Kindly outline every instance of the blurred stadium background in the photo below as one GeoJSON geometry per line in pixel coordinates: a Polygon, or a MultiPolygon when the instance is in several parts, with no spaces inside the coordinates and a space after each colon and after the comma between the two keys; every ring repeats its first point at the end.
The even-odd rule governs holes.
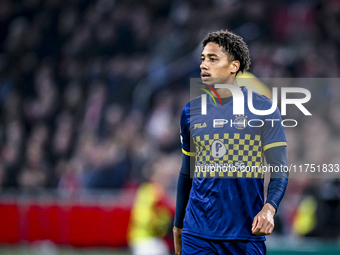
{"type": "MultiPolygon", "coordinates": [[[[179,120],[181,109],[189,99],[190,78],[199,77],[200,41],[210,31],[227,28],[242,36],[249,46],[252,60],[251,72],[259,78],[308,78],[339,77],[340,41],[340,0],[279,0],[274,2],[266,0],[239,1],[231,0],[69,0],[0,0],[0,254],[129,254],[128,241],[131,236],[142,236],[152,232],[130,230],[141,224],[155,225],[155,234],[163,237],[173,250],[171,234],[175,190],[181,158],[179,138],[179,120]],[[138,209],[131,209],[134,201],[138,209]]],[[[274,234],[268,238],[268,254],[340,254],[340,183],[338,179],[301,179],[291,179],[277,217],[274,234]]],[[[314,86],[303,85],[311,91],[313,103],[309,105],[314,117],[302,120],[297,128],[287,130],[290,164],[316,163],[340,163],[340,86],[335,82],[314,86]]],[[[292,113],[297,120],[302,116],[292,113]]]]}

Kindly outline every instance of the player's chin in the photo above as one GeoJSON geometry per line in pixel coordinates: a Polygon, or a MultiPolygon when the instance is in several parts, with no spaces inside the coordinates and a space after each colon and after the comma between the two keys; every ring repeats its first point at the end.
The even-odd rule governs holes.
{"type": "Polygon", "coordinates": [[[214,79],[213,79],[209,77],[201,77],[202,83],[206,84],[211,86],[215,84],[214,79]]]}

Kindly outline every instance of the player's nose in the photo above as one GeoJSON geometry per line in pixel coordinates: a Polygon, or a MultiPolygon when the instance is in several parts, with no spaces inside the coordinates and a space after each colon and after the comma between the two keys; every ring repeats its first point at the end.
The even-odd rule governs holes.
{"type": "Polygon", "coordinates": [[[200,69],[203,70],[207,70],[208,69],[208,65],[206,60],[203,60],[200,65],[200,69]]]}

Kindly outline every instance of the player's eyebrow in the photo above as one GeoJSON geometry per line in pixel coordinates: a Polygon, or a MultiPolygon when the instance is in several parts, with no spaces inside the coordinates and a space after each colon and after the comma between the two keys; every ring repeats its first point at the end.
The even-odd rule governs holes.
{"type": "MultiPolygon", "coordinates": [[[[218,57],[218,55],[214,53],[208,53],[207,56],[210,57],[218,57]]],[[[204,57],[204,54],[201,54],[201,57],[204,57]]]]}

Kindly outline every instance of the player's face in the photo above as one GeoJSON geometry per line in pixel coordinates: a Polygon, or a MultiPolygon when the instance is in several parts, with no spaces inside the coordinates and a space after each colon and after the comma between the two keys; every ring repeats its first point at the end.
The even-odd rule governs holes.
{"type": "Polygon", "coordinates": [[[223,52],[223,48],[217,44],[210,42],[205,46],[201,55],[201,66],[200,64],[202,82],[211,85],[219,83],[220,84],[233,84],[230,80],[236,76],[236,72],[239,68],[239,61],[229,61],[227,53],[223,52]]]}

